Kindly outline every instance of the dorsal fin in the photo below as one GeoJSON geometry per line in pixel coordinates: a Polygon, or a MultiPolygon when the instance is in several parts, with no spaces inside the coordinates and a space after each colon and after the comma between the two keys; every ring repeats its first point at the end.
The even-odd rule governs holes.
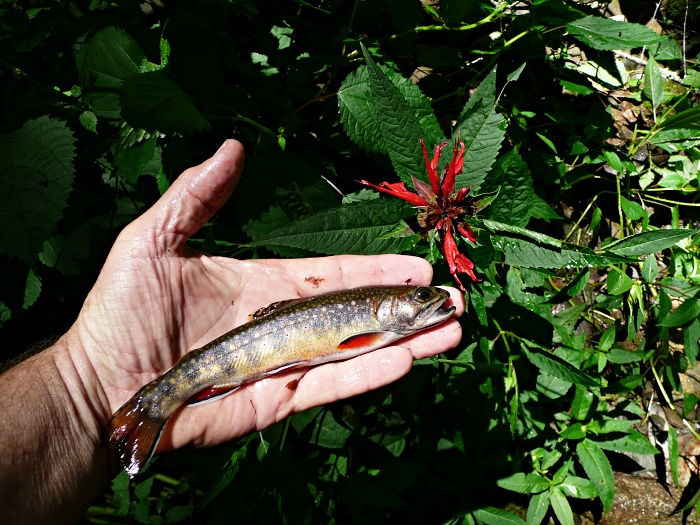
{"type": "Polygon", "coordinates": [[[248,316],[250,320],[256,320],[271,314],[272,313],[289,304],[299,301],[299,299],[290,299],[274,302],[260,308],[248,316]]]}

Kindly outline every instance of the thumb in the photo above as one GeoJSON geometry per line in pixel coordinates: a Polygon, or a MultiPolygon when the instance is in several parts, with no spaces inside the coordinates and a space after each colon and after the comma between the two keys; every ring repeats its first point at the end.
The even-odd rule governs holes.
{"type": "Polygon", "coordinates": [[[132,224],[140,236],[147,236],[154,240],[156,252],[163,253],[172,249],[179,251],[190,237],[223,206],[232,193],[240,178],[244,162],[244,151],[241,143],[229,138],[213,156],[201,164],[184,171],[160,199],[141,217],[132,224]]]}

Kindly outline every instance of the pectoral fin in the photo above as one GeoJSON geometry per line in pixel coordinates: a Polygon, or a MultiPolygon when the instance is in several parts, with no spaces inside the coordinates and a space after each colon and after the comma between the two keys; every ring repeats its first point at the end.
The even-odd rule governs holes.
{"type": "Polygon", "coordinates": [[[214,386],[205,389],[192,396],[187,402],[187,406],[195,406],[220,399],[232,393],[240,387],[238,386],[214,386]]]}
{"type": "Polygon", "coordinates": [[[376,332],[367,332],[354,335],[347,338],[336,347],[341,350],[347,350],[365,348],[379,348],[387,345],[398,339],[396,333],[385,331],[378,331],[376,332]]]}

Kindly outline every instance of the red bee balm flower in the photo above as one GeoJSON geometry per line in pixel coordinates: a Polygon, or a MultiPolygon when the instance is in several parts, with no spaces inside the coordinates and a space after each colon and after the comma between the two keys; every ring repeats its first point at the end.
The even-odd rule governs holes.
{"type": "Polygon", "coordinates": [[[428,155],[423,139],[421,144],[428,174],[430,185],[412,176],[415,193],[407,189],[403,182],[393,183],[382,182],[378,186],[365,180],[358,181],[381,192],[403,199],[419,207],[418,220],[425,233],[431,230],[437,230],[442,243],[442,252],[449,266],[449,270],[462,291],[466,290],[456,274],[465,273],[475,282],[481,281],[474,274],[474,263],[459,251],[455,238],[455,230],[465,238],[472,242],[476,242],[476,236],[470,227],[460,219],[467,213],[461,205],[470,190],[465,187],[455,192],[456,176],[463,171],[465,145],[461,139],[455,144],[451,161],[445,167],[438,177],[437,168],[442,149],[449,144],[447,141],[436,146],[432,161],[428,160],[428,155]]]}

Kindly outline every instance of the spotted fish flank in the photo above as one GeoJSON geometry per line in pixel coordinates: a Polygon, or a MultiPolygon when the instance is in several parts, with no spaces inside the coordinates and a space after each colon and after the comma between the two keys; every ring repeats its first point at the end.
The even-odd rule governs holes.
{"type": "Polygon", "coordinates": [[[230,331],[201,348],[186,353],[176,365],[160,377],[143,387],[113,415],[108,424],[109,440],[128,475],[133,478],[152,456],[164,427],[169,418],[183,405],[194,405],[219,399],[245,384],[292,368],[348,359],[388,345],[397,340],[445,321],[454,313],[455,307],[441,308],[449,296],[447,291],[433,287],[394,286],[390,287],[368,287],[329,293],[310,298],[282,301],[257,310],[251,321],[230,331]]]}

